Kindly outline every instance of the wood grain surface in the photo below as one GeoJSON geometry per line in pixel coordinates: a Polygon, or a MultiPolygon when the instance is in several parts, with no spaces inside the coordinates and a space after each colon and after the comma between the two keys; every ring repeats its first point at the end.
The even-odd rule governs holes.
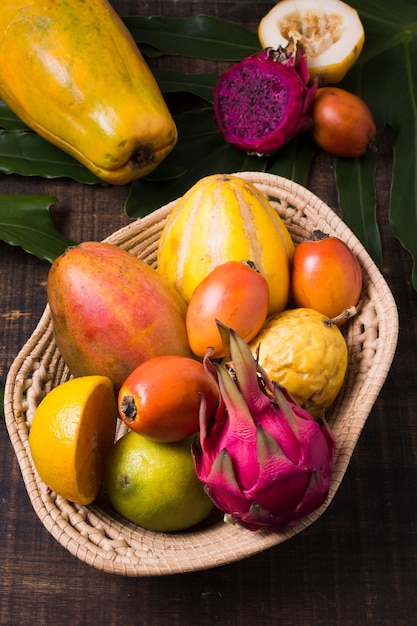
{"type": "MultiPolygon", "coordinates": [[[[263,624],[284,626],[408,626],[415,623],[417,608],[417,420],[416,416],[417,336],[417,295],[410,282],[412,259],[391,234],[388,224],[388,203],[392,152],[389,143],[383,150],[378,177],[378,216],[383,240],[384,258],[383,273],[397,301],[400,320],[400,334],[397,352],[389,376],[367,422],[340,489],[326,513],[300,535],[262,554],[213,570],[156,578],[127,578],[101,573],[70,555],[40,524],[29,502],[4,421],[0,419],[0,626],[109,626],[138,624],[148,626],[200,625],[257,626],[263,624]]],[[[129,222],[122,210],[129,187],[88,187],[66,180],[48,180],[0,175],[0,193],[48,193],[60,199],[50,212],[58,229],[73,240],[100,240],[129,222]]],[[[15,355],[32,332],[46,304],[46,281],[49,265],[17,248],[0,242],[0,377],[3,383],[15,355]]],[[[120,14],[185,16],[202,12],[229,18],[255,30],[260,17],[273,5],[267,2],[187,1],[146,2],[123,0],[112,3],[120,14]]],[[[331,157],[320,155],[309,180],[309,188],[337,210],[331,157]]]]}

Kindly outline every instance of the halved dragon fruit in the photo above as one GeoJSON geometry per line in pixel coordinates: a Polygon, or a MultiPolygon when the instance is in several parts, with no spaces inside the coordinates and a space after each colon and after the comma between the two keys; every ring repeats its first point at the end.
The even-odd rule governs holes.
{"type": "Polygon", "coordinates": [[[217,124],[226,142],[250,154],[263,155],[271,155],[298,134],[307,130],[312,124],[308,111],[315,97],[317,86],[317,79],[308,87],[309,76],[305,51],[300,42],[291,40],[286,47],[267,48],[235,64],[221,76],[214,90],[214,113],[217,124]]]}

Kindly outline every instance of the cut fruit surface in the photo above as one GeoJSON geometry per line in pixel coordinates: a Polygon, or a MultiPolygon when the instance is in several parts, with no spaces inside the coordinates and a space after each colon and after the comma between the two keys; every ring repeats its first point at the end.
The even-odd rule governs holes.
{"type": "Polygon", "coordinates": [[[117,419],[117,405],[113,385],[109,378],[101,376],[87,376],[69,380],[52,389],[40,403],[34,415],[29,435],[29,443],[33,461],[40,477],[49,488],[65,498],[83,505],[91,503],[95,498],[101,485],[104,473],[105,461],[113,445],[117,419]]]}
{"type": "Polygon", "coordinates": [[[314,0],[281,0],[260,21],[258,29],[258,35],[263,48],[285,46],[291,38],[302,43],[306,51],[308,68],[311,80],[317,75],[319,79],[319,85],[325,85],[338,83],[357,60],[362,50],[365,38],[363,25],[356,10],[340,0],[323,0],[319,3],[314,0]]]}

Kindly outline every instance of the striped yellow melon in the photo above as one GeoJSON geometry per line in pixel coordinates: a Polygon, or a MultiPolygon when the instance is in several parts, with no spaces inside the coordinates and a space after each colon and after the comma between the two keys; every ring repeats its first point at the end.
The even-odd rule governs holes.
{"type": "Polygon", "coordinates": [[[281,312],[286,306],[289,296],[289,285],[290,263],[294,248],[290,235],[285,225],[266,197],[251,183],[235,175],[216,174],[202,178],[176,203],[161,234],[158,251],[158,271],[173,284],[188,303],[196,286],[217,266],[231,260],[251,260],[266,279],[270,289],[270,314],[281,312]]]}

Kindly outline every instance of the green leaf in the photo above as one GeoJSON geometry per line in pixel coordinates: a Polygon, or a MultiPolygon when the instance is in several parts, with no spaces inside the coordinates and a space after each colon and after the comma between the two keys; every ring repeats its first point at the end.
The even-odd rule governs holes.
{"type": "MultiPolygon", "coordinates": [[[[413,283],[417,290],[417,275],[415,266],[417,255],[417,73],[415,61],[417,57],[417,6],[413,3],[399,0],[394,3],[375,0],[360,0],[349,3],[357,9],[365,28],[365,43],[363,51],[355,66],[350,70],[340,86],[361,96],[370,107],[381,135],[387,125],[391,126],[395,134],[393,174],[390,201],[390,222],[393,233],[411,254],[414,260],[413,283]]],[[[345,220],[366,247],[376,262],[381,264],[381,251],[375,211],[376,200],[375,179],[376,160],[374,155],[368,154],[361,159],[348,162],[337,159],[336,176],[341,208],[345,220]]]]}
{"type": "Polygon", "coordinates": [[[196,95],[209,103],[213,103],[213,89],[219,78],[217,74],[189,74],[172,70],[154,70],[154,75],[162,92],[165,93],[185,92],[196,95]]]}
{"type": "Polygon", "coordinates": [[[302,134],[293,139],[273,156],[269,161],[266,172],[273,174],[278,175],[293,181],[305,187],[307,186],[309,172],[312,160],[316,151],[316,147],[306,134],[302,134]]]}
{"type": "Polygon", "coordinates": [[[0,128],[11,130],[28,130],[28,128],[9,108],[5,103],[5,102],[0,100],[0,128]]]}
{"type": "MultiPolygon", "coordinates": [[[[361,241],[376,263],[382,268],[382,250],[376,212],[377,205],[375,184],[378,159],[377,153],[369,151],[359,158],[352,159],[340,158],[336,160],[335,171],[339,206],[343,219],[361,241]]],[[[358,64],[350,78],[352,85],[349,89],[371,105],[362,66],[358,64]]]]}
{"type": "Polygon", "coordinates": [[[19,246],[40,259],[51,263],[70,246],[76,245],[73,241],[65,237],[56,230],[50,217],[49,207],[58,201],[55,197],[44,195],[16,195],[0,194],[0,239],[9,244],[19,246]]]}
{"type": "Polygon", "coordinates": [[[370,154],[358,159],[338,159],[336,163],[336,178],[337,182],[339,206],[343,219],[360,240],[378,265],[382,267],[382,254],[381,241],[376,219],[376,205],[375,178],[377,161],[376,156],[370,154]]]}
{"type": "Polygon", "coordinates": [[[159,51],[164,54],[175,55],[201,59],[235,62],[259,50],[260,44],[257,35],[249,31],[240,25],[230,21],[205,15],[196,15],[184,18],[171,18],[159,16],[142,17],[136,16],[122,18],[142,51],[146,53],[142,44],[151,45],[154,51],[159,51]]]}
{"type": "Polygon", "coordinates": [[[17,174],[25,176],[39,176],[47,178],[69,177],[78,182],[89,184],[105,184],[86,168],[73,158],[42,138],[32,131],[18,130],[0,130],[0,172],[6,174],[17,174]]]}

